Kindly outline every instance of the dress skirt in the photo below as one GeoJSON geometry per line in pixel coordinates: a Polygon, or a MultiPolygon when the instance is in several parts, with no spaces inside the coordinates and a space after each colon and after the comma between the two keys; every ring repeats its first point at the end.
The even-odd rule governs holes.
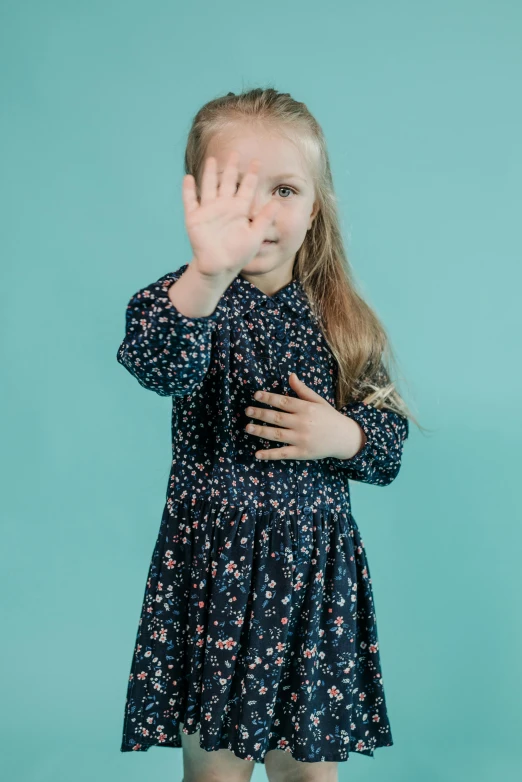
{"type": "Polygon", "coordinates": [[[370,574],[363,542],[350,509],[306,506],[293,513],[248,504],[235,506],[201,496],[191,504],[169,498],[166,502],[148,574],[128,684],[121,751],[146,751],[153,746],[181,748],[180,722],[188,735],[200,730],[200,746],[210,752],[228,747],[237,757],[264,764],[265,752],[276,749],[290,752],[297,761],[346,761],[351,751],[372,757],[376,748],[393,744],[386,706],[370,574]]]}

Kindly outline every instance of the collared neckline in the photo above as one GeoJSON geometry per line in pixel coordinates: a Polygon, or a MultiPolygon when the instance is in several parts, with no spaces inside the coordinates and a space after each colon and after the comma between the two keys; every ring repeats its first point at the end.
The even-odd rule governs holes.
{"type": "Polygon", "coordinates": [[[227,290],[232,306],[243,315],[258,308],[271,312],[279,309],[282,304],[297,314],[301,314],[310,312],[308,298],[299,279],[295,278],[270,297],[262,291],[253,283],[238,274],[234,279],[227,290]]]}

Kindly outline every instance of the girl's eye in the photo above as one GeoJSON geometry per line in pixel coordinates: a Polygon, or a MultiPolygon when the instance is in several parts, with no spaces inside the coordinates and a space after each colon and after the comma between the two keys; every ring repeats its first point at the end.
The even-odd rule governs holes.
{"type": "Polygon", "coordinates": [[[287,186],[281,186],[277,189],[280,190],[287,190],[295,194],[296,194],[296,191],[294,189],[287,186]]]}
{"type": "MultiPolygon", "coordinates": [[[[297,190],[296,192],[294,189],[287,186],[280,186],[276,189],[279,190],[287,190],[295,194],[296,194],[297,190]]],[[[238,182],[236,186],[236,194],[239,188],[240,184],[240,183],[238,182]]],[[[283,200],[288,200],[287,198],[283,200]]]]}

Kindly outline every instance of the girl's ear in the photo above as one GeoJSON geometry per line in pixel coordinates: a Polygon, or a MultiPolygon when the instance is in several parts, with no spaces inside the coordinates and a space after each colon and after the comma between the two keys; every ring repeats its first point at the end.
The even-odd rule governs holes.
{"type": "Polygon", "coordinates": [[[317,215],[319,210],[319,202],[315,200],[313,207],[312,214],[311,212],[308,228],[307,230],[310,230],[312,226],[313,221],[317,215]]]}

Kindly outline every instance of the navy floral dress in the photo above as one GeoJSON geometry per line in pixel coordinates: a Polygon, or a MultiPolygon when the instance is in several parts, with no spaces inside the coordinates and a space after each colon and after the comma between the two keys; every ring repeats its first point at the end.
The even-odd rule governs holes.
{"type": "Polygon", "coordinates": [[[376,748],[393,744],[385,699],[371,579],[363,541],[351,511],[349,479],[384,486],[390,484],[399,473],[403,444],[408,434],[408,419],[357,401],[340,410],[360,424],[368,441],[352,459],[264,460],[254,457],[257,450],[280,447],[278,443],[246,433],[246,406],[269,407],[252,397],[257,389],[296,396],[288,381],[291,371],[334,406],[337,365],[312,313],[304,289],[296,278],[271,297],[238,274],[209,317],[184,317],[168,299],[168,288],[187,269],[188,263],[133,295],[126,310],[126,332],[116,357],[143,387],[172,398],[172,463],[161,522],[148,573],[128,684],[121,751],[147,751],[151,746],[181,747],[180,722],[188,735],[200,730],[200,746],[209,752],[227,747],[238,757],[263,764],[267,750],[289,751],[297,761],[346,761],[351,751],[372,757],[376,748]]]}

